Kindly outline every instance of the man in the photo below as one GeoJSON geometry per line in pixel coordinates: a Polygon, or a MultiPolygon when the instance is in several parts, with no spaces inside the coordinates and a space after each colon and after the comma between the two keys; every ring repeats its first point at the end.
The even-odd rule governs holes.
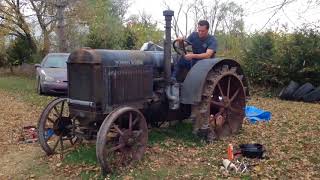
{"type": "MultiPolygon", "coordinates": [[[[174,67],[174,70],[172,76],[174,80],[175,80],[181,68],[185,68],[189,70],[195,64],[200,60],[203,59],[213,58],[215,55],[217,48],[217,43],[216,38],[208,33],[209,29],[209,25],[208,21],[204,20],[200,20],[198,23],[197,32],[194,32],[188,36],[187,41],[188,41],[193,44],[192,45],[192,53],[188,53],[181,58],[174,67]]],[[[178,38],[179,41],[183,40],[180,38],[178,38]]]]}
{"type": "MultiPolygon", "coordinates": [[[[174,65],[174,69],[172,75],[172,79],[173,83],[170,90],[168,94],[172,96],[173,101],[171,101],[171,109],[177,109],[180,103],[179,100],[179,88],[180,86],[177,80],[181,81],[181,79],[177,77],[184,73],[179,72],[183,68],[187,70],[190,70],[192,66],[202,59],[207,59],[215,57],[215,55],[217,48],[217,42],[215,37],[209,34],[209,24],[207,20],[202,20],[198,22],[197,31],[189,35],[187,39],[192,45],[192,53],[187,53],[174,65]]],[[[209,130],[209,125],[207,121],[199,127],[194,127],[194,133],[196,133],[202,137],[206,137],[209,142],[214,138],[214,133],[209,130]]],[[[191,114],[191,119],[195,119],[194,114],[191,114]]],[[[178,41],[182,42],[182,38],[178,38],[178,41]]]]}

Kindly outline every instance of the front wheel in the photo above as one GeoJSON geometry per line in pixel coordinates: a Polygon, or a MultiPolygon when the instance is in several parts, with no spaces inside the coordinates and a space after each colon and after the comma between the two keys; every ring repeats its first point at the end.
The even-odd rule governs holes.
{"type": "Polygon", "coordinates": [[[99,130],[96,143],[96,154],[97,158],[102,170],[103,175],[113,172],[118,168],[120,168],[124,166],[128,166],[131,162],[136,161],[141,159],[146,149],[148,138],[148,130],[146,121],[142,113],[138,110],[134,108],[126,106],[114,110],[106,117],[99,130]]]}
{"type": "Polygon", "coordinates": [[[38,125],[38,135],[40,144],[42,148],[46,153],[47,155],[51,155],[57,153],[61,154],[69,147],[81,142],[81,138],[76,136],[74,133],[78,126],[76,122],[76,117],[71,117],[68,106],[67,99],[65,98],[58,98],[50,102],[42,113],[39,120],[38,125]]]}

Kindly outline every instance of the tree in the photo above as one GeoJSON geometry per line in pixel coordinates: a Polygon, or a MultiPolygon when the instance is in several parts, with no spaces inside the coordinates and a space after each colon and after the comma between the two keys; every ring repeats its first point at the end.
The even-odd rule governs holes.
{"type": "MultiPolygon", "coordinates": [[[[79,2],[73,7],[73,11],[76,15],[76,20],[80,26],[81,32],[89,32],[86,36],[86,41],[84,45],[94,48],[118,49],[122,48],[124,36],[124,28],[121,17],[126,12],[124,8],[114,7],[114,4],[120,0],[116,1],[106,0],[79,0],[79,2]]],[[[121,0],[121,2],[127,2],[127,0],[121,0]]]]}
{"type": "Polygon", "coordinates": [[[45,1],[33,0],[29,0],[31,5],[32,10],[34,11],[40,27],[42,31],[43,39],[43,47],[41,51],[41,55],[44,56],[49,52],[50,48],[50,34],[52,33],[56,26],[56,19],[55,14],[56,16],[56,10],[53,3],[49,0],[45,1]]]}
{"type": "Polygon", "coordinates": [[[27,60],[30,60],[32,55],[33,54],[32,49],[28,48],[29,44],[28,39],[25,38],[27,37],[17,37],[12,41],[7,49],[7,53],[6,51],[7,57],[7,63],[11,66],[20,65],[24,62],[27,62],[27,60]]]}
{"type": "MultiPolygon", "coordinates": [[[[22,54],[26,55],[25,58],[20,59],[21,62],[30,60],[32,54],[36,52],[37,48],[36,44],[31,32],[30,25],[26,20],[26,18],[22,12],[27,5],[27,1],[19,0],[2,0],[4,1],[0,1],[0,22],[1,20],[0,26],[3,30],[2,29],[3,36],[12,36],[16,38],[16,42],[12,44],[23,44],[25,49],[26,54],[24,53],[22,54]]],[[[11,53],[13,56],[14,52],[11,53]]],[[[19,52],[15,52],[18,53],[19,54],[20,50],[19,52]]]]}
{"type": "MultiPolygon", "coordinates": [[[[285,18],[295,26],[294,28],[298,28],[296,22],[297,19],[301,21],[303,21],[304,26],[307,26],[313,28],[320,29],[319,25],[320,21],[319,19],[315,20],[316,21],[309,20],[310,14],[308,16],[308,12],[309,12],[316,9],[320,6],[320,1],[318,0],[286,0],[274,1],[271,5],[267,6],[264,6],[265,2],[261,0],[260,4],[262,5],[261,8],[257,8],[252,14],[253,16],[255,13],[268,12],[272,13],[268,16],[266,16],[266,20],[262,20],[264,21],[264,25],[257,31],[267,30],[268,31],[267,27],[272,23],[270,22],[276,22],[277,25],[278,23],[277,15],[285,18]],[[293,17],[288,14],[287,14],[290,10],[292,15],[293,11],[297,16],[293,17]],[[298,18],[294,20],[292,18],[298,18]]],[[[283,25],[284,24],[280,24],[280,25],[285,27],[287,31],[287,24],[283,25]]],[[[259,1],[260,0],[258,0],[254,2],[258,5],[259,1]]],[[[317,12],[315,12],[311,14],[317,14],[317,12]]]]}
{"type": "Polygon", "coordinates": [[[143,44],[143,43],[151,41],[154,43],[158,44],[162,44],[163,42],[163,31],[157,29],[157,23],[152,23],[154,22],[151,17],[151,15],[149,15],[144,12],[140,13],[140,15],[132,15],[132,16],[128,18],[128,21],[126,29],[131,33],[130,36],[126,36],[129,38],[129,43],[131,39],[135,40],[133,48],[136,49],[140,49],[140,48],[143,44]]]}
{"type": "Polygon", "coordinates": [[[124,17],[127,12],[128,9],[130,5],[129,4],[128,0],[112,0],[110,1],[111,5],[111,16],[118,17],[123,24],[124,21],[124,17]]]}
{"type": "Polygon", "coordinates": [[[30,53],[34,53],[37,49],[36,44],[32,35],[32,33],[30,29],[30,24],[27,22],[25,17],[22,12],[26,6],[27,5],[27,1],[19,0],[2,0],[4,1],[0,1],[0,27],[6,30],[6,35],[9,35],[25,40],[27,44],[29,49],[31,50],[30,53]]]}
{"type": "MultiPolygon", "coordinates": [[[[210,25],[210,33],[215,35],[218,31],[222,31],[225,33],[242,33],[244,28],[243,13],[243,8],[235,3],[233,2],[221,2],[217,0],[214,0],[214,2],[208,2],[204,0],[195,0],[185,1],[181,0],[177,9],[175,15],[173,19],[173,28],[176,36],[185,36],[195,30],[197,26],[197,22],[201,19],[204,19],[208,21],[210,25]],[[180,28],[181,24],[184,24],[185,28],[181,27],[180,28]],[[185,21],[185,23],[181,23],[181,21],[185,21]],[[192,27],[188,27],[191,23],[192,27]],[[182,29],[186,29],[183,32],[182,29]]],[[[165,1],[165,8],[172,9],[169,3],[165,1]]]]}
{"type": "Polygon", "coordinates": [[[92,37],[88,40],[88,44],[90,47],[97,48],[118,49],[122,48],[121,47],[122,35],[123,31],[123,27],[119,18],[115,16],[112,16],[109,7],[110,6],[109,2],[106,2],[98,1],[97,4],[101,4],[100,7],[102,8],[96,9],[96,10],[93,17],[97,17],[96,18],[88,22],[90,30],[89,38],[90,37],[92,37]],[[91,41],[94,40],[95,38],[95,41],[91,41]]]}
{"type": "Polygon", "coordinates": [[[5,66],[7,62],[5,48],[6,50],[5,45],[5,39],[4,37],[0,35],[0,67],[5,66]]]}

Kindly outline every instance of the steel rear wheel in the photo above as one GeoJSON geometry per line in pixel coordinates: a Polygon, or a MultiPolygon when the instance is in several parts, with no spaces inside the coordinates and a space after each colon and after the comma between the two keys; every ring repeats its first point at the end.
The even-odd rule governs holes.
{"type": "Polygon", "coordinates": [[[243,76],[238,73],[236,67],[231,67],[231,68],[227,65],[223,65],[222,67],[216,68],[210,71],[207,76],[206,82],[203,89],[202,100],[199,105],[193,106],[192,110],[194,114],[196,114],[197,123],[196,126],[199,127],[205,122],[209,119],[209,123],[210,129],[214,131],[217,138],[230,135],[238,132],[242,125],[245,114],[244,110],[246,105],[245,101],[246,97],[245,94],[246,90],[242,82],[243,76]]]}
{"type": "Polygon", "coordinates": [[[142,113],[138,110],[134,108],[130,107],[121,107],[111,112],[105,119],[99,130],[96,143],[96,152],[97,158],[102,170],[103,175],[113,172],[122,167],[127,166],[134,161],[137,161],[141,159],[146,149],[148,138],[148,130],[146,121],[142,113]]]}
{"type": "Polygon", "coordinates": [[[46,153],[47,155],[51,155],[57,153],[61,154],[68,148],[76,144],[81,142],[81,138],[78,137],[73,134],[74,130],[77,128],[76,117],[70,117],[70,115],[67,100],[66,98],[57,98],[48,104],[44,111],[42,113],[39,120],[38,125],[38,132],[39,142],[42,148],[46,153]]]}

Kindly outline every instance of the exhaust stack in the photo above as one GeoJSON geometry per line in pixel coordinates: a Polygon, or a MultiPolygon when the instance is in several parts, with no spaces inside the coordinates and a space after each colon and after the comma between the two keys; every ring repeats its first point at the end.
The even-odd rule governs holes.
{"type": "Polygon", "coordinates": [[[174,16],[174,11],[170,10],[167,10],[163,11],[163,16],[165,16],[165,33],[164,50],[164,69],[165,79],[168,84],[170,83],[171,75],[171,26],[172,16],[174,16]]]}

